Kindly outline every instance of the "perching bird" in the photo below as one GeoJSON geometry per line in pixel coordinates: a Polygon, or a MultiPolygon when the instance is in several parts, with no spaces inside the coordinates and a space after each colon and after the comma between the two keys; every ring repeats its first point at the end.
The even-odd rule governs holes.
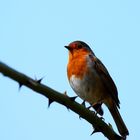
{"type": "Polygon", "coordinates": [[[118,92],[116,86],[111,77],[105,66],[103,64],[95,55],[89,46],[85,43],[81,41],[75,41],[66,46],[65,46],[69,51],[69,58],[67,68],[67,74],[69,82],[72,88],[79,97],[91,104],[96,111],[101,115],[103,115],[103,112],[101,106],[103,102],[108,108],[117,126],[119,133],[124,137],[129,134],[128,130],[118,110],[120,102],[118,96],[118,92]]]}

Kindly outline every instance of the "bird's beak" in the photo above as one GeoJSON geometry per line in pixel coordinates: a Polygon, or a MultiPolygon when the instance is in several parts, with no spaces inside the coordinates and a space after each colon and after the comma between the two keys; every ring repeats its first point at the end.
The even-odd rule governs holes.
{"type": "Polygon", "coordinates": [[[70,47],[68,46],[64,46],[64,47],[70,51],[70,47]]]}

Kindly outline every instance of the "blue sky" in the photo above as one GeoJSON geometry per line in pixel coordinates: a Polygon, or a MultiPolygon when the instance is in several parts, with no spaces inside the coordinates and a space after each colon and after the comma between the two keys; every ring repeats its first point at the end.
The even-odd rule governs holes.
{"type": "MultiPolygon", "coordinates": [[[[95,53],[102,61],[106,65],[118,88],[121,105],[120,111],[124,120],[128,127],[130,132],[129,140],[139,139],[139,133],[140,127],[138,124],[140,116],[139,106],[140,92],[139,86],[140,80],[140,67],[139,63],[140,57],[139,53],[140,51],[140,2],[137,0],[108,0],[104,1],[98,0],[90,0],[86,1],[76,0],[67,1],[63,0],[56,1],[40,0],[0,0],[0,60],[12,67],[34,78],[35,76],[39,78],[45,76],[43,83],[61,92],[67,91],[69,96],[74,96],[75,94],[70,87],[67,80],[66,73],[67,57],[68,53],[64,46],[75,40],[82,40],[89,44],[95,53]]],[[[48,100],[44,97],[37,94],[24,86],[19,93],[17,83],[0,75],[0,108],[1,112],[0,119],[0,139],[5,140],[36,140],[40,139],[42,140],[51,139],[72,140],[70,139],[91,140],[96,139],[105,140],[105,137],[100,133],[89,136],[93,128],[85,120],[79,120],[78,115],[70,111],[69,113],[66,108],[56,103],[54,103],[48,110],[47,106],[48,100]]],[[[111,116],[106,107],[104,107],[105,113],[104,117],[106,122],[110,122],[116,131],[116,128],[111,116]]],[[[78,103],[82,101],[77,98],[78,103]]]]}

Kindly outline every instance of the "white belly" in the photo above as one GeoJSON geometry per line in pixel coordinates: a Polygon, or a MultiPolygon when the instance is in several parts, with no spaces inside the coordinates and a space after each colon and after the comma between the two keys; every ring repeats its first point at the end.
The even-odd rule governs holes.
{"type": "Polygon", "coordinates": [[[76,78],[75,75],[72,75],[70,79],[70,84],[73,89],[79,97],[86,101],[87,101],[91,104],[93,104],[101,101],[102,99],[102,94],[103,96],[102,89],[103,86],[99,78],[96,74],[94,75],[93,76],[93,72],[91,76],[90,74],[89,77],[83,76],[85,77],[81,80],[80,78],[76,78]]]}

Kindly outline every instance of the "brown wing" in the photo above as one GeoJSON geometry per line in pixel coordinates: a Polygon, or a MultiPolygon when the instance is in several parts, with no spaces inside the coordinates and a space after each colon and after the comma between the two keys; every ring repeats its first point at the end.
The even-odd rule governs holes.
{"type": "Polygon", "coordinates": [[[118,92],[115,84],[111,77],[106,68],[100,60],[94,56],[95,68],[97,72],[98,73],[99,73],[104,85],[108,91],[108,92],[111,96],[112,98],[115,102],[118,107],[119,107],[120,102],[118,96],[118,92]]]}

